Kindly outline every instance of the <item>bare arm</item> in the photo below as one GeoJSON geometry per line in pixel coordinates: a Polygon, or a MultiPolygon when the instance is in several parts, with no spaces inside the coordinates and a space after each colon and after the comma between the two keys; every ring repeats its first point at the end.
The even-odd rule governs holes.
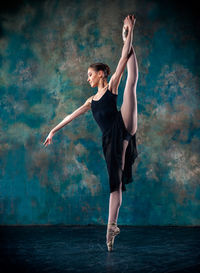
{"type": "Polygon", "coordinates": [[[51,130],[44,143],[42,144],[46,146],[52,143],[52,139],[55,133],[69,123],[74,119],[82,114],[83,114],[89,110],[90,108],[91,110],[91,103],[93,96],[89,97],[84,104],[73,112],[72,114],[68,115],[55,127],[51,130]]]}
{"type": "Polygon", "coordinates": [[[69,123],[74,119],[88,111],[91,107],[91,102],[90,102],[92,97],[88,98],[90,99],[87,99],[85,103],[77,109],[71,114],[67,115],[58,125],[51,130],[54,134],[56,132],[69,123]]]}

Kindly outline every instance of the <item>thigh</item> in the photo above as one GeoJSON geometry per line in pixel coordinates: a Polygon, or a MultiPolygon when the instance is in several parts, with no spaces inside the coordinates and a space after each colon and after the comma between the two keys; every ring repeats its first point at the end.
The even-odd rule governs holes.
{"type": "Polygon", "coordinates": [[[121,109],[121,113],[124,123],[125,127],[130,134],[133,135],[135,134],[137,127],[137,103],[135,91],[136,87],[137,86],[133,85],[127,78],[127,80],[124,92],[122,105],[120,111],[121,109]]]}

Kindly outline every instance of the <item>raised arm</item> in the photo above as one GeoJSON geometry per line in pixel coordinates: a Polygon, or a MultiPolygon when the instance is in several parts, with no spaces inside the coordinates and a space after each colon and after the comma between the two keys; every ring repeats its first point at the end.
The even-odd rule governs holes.
{"type": "Polygon", "coordinates": [[[124,43],[122,50],[121,56],[119,61],[115,72],[112,76],[110,80],[109,85],[110,91],[111,89],[113,93],[117,93],[117,90],[119,85],[125,68],[129,57],[130,56],[133,49],[132,50],[133,31],[135,20],[135,18],[133,17],[127,16],[124,21],[124,27],[127,27],[128,29],[128,34],[124,43]]]}
{"type": "Polygon", "coordinates": [[[90,108],[91,110],[91,101],[93,96],[92,96],[86,100],[84,104],[77,109],[71,114],[67,115],[58,125],[51,130],[44,143],[42,143],[46,146],[52,143],[52,138],[56,132],[72,121],[74,119],[88,111],[90,108]]]}

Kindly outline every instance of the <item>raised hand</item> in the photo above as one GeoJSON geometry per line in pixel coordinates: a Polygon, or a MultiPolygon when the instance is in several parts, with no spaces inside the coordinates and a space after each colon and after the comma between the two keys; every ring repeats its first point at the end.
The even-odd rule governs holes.
{"type": "Polygon", "coordinates": [[[127,28],[132,29],[134,27],[136,20],[135,16],[133,15],[128,15],[124,20],[124,27],[126,28],[129,27],[127,28]]]}

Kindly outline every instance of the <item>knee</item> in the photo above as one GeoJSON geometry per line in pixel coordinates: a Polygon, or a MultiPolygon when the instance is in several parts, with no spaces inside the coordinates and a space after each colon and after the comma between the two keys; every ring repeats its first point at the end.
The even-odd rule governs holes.
{"type": "Polygon", "coordinates": [[[134,136],[137,130],[137,127],[133,129],[130,133],[133,137],[134,136]]]}
{"type": "Polygon", "coordinates": [[[136,133],[137,129],[137,119],[133,124],[131,129],[130,132],[130,133],[132,136],[136,133]]]}
{"type": "Polygon", "coordinates": [[[133,76],[132,74],[129,74],[127,78],[127,82],[128,82],[131,89],[136,89],[137,84],[138,80],[138,76],[136,75],[133,76]]]}

